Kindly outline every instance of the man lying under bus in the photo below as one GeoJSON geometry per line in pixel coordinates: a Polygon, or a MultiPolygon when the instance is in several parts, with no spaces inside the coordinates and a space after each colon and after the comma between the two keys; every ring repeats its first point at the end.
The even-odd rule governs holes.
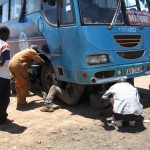
{"type": "Polygon", "coordinates": [[[45,106],[41,108],[41,110],[39,111],[46,112],[53,112],[54,110],[59,108],[60,107],[56,105],[52,102],[57,98],[65,103],[69,105],[74,105],[78,103],[82,94],[83,94],[85,87],[85,85],[82,85],[74,83],[70,83],[62,82],[64,83],[59,86],[58,85],[52,85],[49,90],[48,94],[45,100],[45,106]]]}

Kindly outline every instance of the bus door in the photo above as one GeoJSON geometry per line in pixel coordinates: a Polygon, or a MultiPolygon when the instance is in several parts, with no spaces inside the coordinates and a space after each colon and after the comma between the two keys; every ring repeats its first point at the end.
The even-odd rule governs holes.
{"type": "Polygon", "coordinates": [[[39,29],[44,36],[48,45],[52,56],[61,56],[62,52],[60,42],[60,38],[58,24],[58,3],[59,2],[55,1],[54,5],[51,5],[47,3],[49,2],[44,2],[42,6],[43,8],[43,12],[44,18],[46,21],[47,22],[43,22],[43,18],[39,17],[38,23],[39,29]]]}
{"type": "Polygon", "coordinates": [[[64,74],[64,73],[64,69],[71,70],[69,67],[71,67],[67,63],[67,61],[68,61],[72,62],[72,56],[75,56],[72,53],[76,51],[73,51],[74,46],[72,45],[78,45],[78,43],[76,44],[74,43],[78,40],[75,39],[78,39],[76,33],[77,33],[75,24],[74,9],[73,0],[55,0],[53,5],[49,3],[43,3],[43,10],[45,18],[47,21],[48,22],[44,25],[44,29],[42,32],[45,37],[47,42],[48,42],[49,47],[52,54],[52,56],[58,56],[59,58],[52,59],[54,58],[54,57],[51,59],[55,69],[57,76],[58,76],[62,79],[67,78],[68,80],[70,73],[68,73],[69,75],[64,74]],[[61,68],[61,71],[57,71],[60,70],[61,68]],[[63,72],[63,73],[59,73],[62,72],[63,72]],[[65,58],[65,62],[64,60],[65,58]]]}
{"type": "Polygon", "coordinates": [[[61,40],[62,48],[66,51],[68,50],[66,49],[71,49],[73,53],[73,48],[75,44],[77,37],[76,33],[77,33],[76,29],[77,27],[75,25],[75,20],[73,0],[64,0],[60,1],[60,24],[59,31],[61,40]]]}

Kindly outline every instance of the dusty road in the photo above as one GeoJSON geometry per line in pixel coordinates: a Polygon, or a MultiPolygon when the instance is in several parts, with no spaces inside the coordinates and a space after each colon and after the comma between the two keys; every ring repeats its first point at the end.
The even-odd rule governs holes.
{"type": "MultiPolygon", "coordinates": [[[[112,119],[109,106],[106,110],[106,119],[98,115],[98,110],[91,108],[86,100],[73,107],[68,106],[58,101],[55,102],[60,105],[61,108],[52,113],[40,112],[40,109],[43,105],[43,99],[37,95],[39,91],[38,91],[32,96],[27,98],[29,103],[29,107],[21,111],[16,110],[16,98],[11,95],[11,102],[8,109],[9,118],[14,119],[14,123],[4,126],[0,126],[0,150],[60,150],[125,150],[150,150],[150,123],[143,123],[140,119],[136,123],[136,127],[131,127],[125,126],[119,130],[114,126],[111,125],[111,121],[112,119]],[[105,124],[105,126],[102,125],[105,124]]],[[[150,119],[150,95],[148,90],[148,86],[150,82],[150,76],[144,76],[146,77],[135,78],[135,86],[139,89],[141,97],[141,101],[144,106],[144,111],[142,115],[145,119],[150,119]]]]}

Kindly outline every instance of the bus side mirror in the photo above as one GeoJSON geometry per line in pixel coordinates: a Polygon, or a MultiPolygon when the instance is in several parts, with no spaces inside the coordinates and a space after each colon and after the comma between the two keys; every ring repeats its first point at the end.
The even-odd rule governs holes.
{"type": "Polygon", "coordinates": [[[48,0],[48,4],[52,6],[55,6],[55,0],[48,0]]]}

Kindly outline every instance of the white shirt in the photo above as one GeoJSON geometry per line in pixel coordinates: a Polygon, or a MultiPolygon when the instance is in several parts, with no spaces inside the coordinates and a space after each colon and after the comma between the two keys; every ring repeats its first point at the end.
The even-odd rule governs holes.
{"type": "Polygon", "coordinates": [[[4,41],[0,40],[0,55],[1,57],[5,57],[6,58],[2,58],[6,60],[4,64],[1,66],[0,67],[0,76],[1,78],[10,79],[11,77],[10,76],[10,72],[8,66],[8,65],[10,58],[10,50],[8,44],[4,41]]]}
{"type": "Polygon", "coordinates": [[[125,114],[130,114],[141,115],[141,114],[143,110],[143,106],[142,105],[139,101],[139,95],[137,89],[130,84],[131,83],[125,82],[121,82],[123,83],[117,83],[110,87],[111,88],[107,91],[106,92],[102,97],[102,98],[107,99],[109,98],[107,97],[111,94],[113,95],[114,99],[113,111],[114,113],[125,114]]]}

